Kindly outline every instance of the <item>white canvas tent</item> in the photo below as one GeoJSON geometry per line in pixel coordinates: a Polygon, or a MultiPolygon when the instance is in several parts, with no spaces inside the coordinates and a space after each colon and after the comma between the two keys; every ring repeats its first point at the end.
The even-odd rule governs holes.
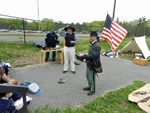
{"type": "Polygon", "coordinates": [[[122,53],[130,51],[138,53],[142,53],[146,60],[148,56],[149,57],[150,56],[150,52],[148,47],[146,43],[146,39],[144,38],[147,36],[142,36],[140,37],[134,37],[134,40],[132,40],[117,53],[123,54],[122,53]]]}

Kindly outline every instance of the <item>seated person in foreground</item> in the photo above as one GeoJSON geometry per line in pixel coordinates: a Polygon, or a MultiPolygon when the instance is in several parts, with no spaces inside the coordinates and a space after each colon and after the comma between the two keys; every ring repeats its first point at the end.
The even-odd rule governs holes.
{"type": "Polygon", "coordinates": [[[5,71],[1,66],[0,68],[0,83],[8,83],[9,81],[8,77],[6,76],[5,71]]]}
{"type": "Polygon", "coordinates": [[[0,93],[1,98],[0,99],[0,113],[17,113],[19,109],[20,110],[23,106],[23,104],[16,105],[15,107],[14,102],[15,101],[17,100],[15,99],[19,100],[18,99],[22,97],[18,96],[20,97],[18,98],[16,98],[18,95],[14,93],[0,93]]]}
{"type": "Polygon", "coordinates": [[[1,62],[1,59],[0,61],[0,67],[1,67],[5,70],[5,74],[8,75],[8,71],[10,70],[11,65],[8,63],[1,62]]]}

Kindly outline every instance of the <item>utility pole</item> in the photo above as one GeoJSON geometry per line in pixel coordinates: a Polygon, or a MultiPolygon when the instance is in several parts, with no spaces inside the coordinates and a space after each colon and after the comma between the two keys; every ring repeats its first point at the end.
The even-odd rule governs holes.
{"type": "Polygon", "coordinates": [[[39,10],[39,4],[38,0],[37,0],[37,4],[38,16],[39,26],[38,24],[39,30],[40,32],[40,23],[39,10]]]}
{"type": "Polygon", "coordinates": [[[114,20],[115,12],[116,0],[114,0],[114,4],[113,15],[112,17],[114,20]]]}

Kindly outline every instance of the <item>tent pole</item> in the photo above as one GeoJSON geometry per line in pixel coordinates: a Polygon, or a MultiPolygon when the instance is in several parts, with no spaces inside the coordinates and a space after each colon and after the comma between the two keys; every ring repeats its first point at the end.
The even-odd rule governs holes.
{"type": "MultiPolygon", "coordinates": [[[[132,45],[132,58],[133,56],[134,47],[132,43],[132,45]]],[[[132,41],[134,41],[134,37],[133,36],[132,41]]]]}
{"type": "Polygon", "coordinates": [[[132,46],[132,58],[133,56],[134,46],[133,48],[132,46]]]}

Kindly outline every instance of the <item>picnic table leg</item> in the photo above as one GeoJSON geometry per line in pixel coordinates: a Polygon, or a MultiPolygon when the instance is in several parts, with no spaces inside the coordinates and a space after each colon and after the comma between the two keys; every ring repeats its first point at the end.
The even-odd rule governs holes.
{"type": "Polygon", "coordinates": [[[62,51],[63,57],[63,65],[64,63],[64,51],[62,51]]]}
{"type": "Polygon", "coordinates": [[[61,63],[63,66],[63,51],[61,51],[61,63]]]}
{"type": "Polygon", "coordinates": [[[58,51],[56,52],[57,62],[59,61],[59,55],[58,51]]]}
{"type": "Polygon", "coordinates": [[[42,52],[44,53],[43,58],[43,68],[45,68],[45,56],[46,52],[42,52]]]}

